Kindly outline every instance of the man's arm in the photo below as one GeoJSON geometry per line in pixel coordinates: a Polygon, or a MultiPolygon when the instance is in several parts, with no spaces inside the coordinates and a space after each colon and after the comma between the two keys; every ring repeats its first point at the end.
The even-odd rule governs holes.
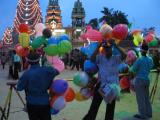
{"type": "Polygon", "coordinates": [[[27,86],[27,78],[25,74],[23,74],[20,78],[17,84],[17,90],[20,91],[25,90],[27,86]]]}

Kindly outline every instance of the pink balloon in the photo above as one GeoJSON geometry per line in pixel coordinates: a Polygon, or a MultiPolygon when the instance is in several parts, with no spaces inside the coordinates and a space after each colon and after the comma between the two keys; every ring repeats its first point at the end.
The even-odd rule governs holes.
{"type": "Polygon", "coordinates": [[[55,56],[51,57],[53,56],[47,56],[47,60],[52,64],[54,68],[58,70],[60,72],[62,72],[65,68],[63,61],[61,61],[59,57],[55,56]]]}
{"type": "Polygon", "coordinates": [[[136,61],[137,57],[136,53],[132,50],[128,51],[126,59],[126,63],[129,65],[131,65],[136,61]]]}
{"type": "Polygon", "coordinates": [[[42,36],[42,32],[45,28],[45,25],[43,23],[39,23],[35,25],[36,37],[41,36],[42,36]]]}
{"type": "Polygon", "coordinates": [[[116,39],[123,40],[127,37],[128,33],[128,29],[127,25],[123,24],[116,24],[118,25],[114,26],[112,33],[112,36],[116,39]]]}

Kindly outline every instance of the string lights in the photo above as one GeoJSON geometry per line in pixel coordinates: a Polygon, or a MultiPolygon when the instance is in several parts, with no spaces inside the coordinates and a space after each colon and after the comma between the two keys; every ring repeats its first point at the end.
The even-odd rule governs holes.
{"type": "Polygon", "coordinates": [[[29,34],[30,32],[30,35],[34,35],[34,28],[37,23],[42,23],[42,16],[38,0],[19,0],[17,7],[16,14],[14,21],[14,28],[18,34],[19,31],[18,30],[19,25],[23,23],[25,23],[29,25],[30,30],[29,34]]]}

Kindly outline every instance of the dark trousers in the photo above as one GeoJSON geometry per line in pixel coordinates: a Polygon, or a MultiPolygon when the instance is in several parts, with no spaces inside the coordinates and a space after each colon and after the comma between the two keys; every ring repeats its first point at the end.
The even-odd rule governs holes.
{"type": "Polygon", "coordinates": [[[28,103],[27,108],[29,119],[30,120],[51,120],[50,106],[48,105],[29,105],[28,103]]]}
{"type": "MultiPolygon", "coordinates": [[[[92,102],[89,110],[85,117],[84,116],[83,120],[95,120],[98,112],[98,110],[103,99],[103,98],[98,91],[98,90],[100,86],[100,84],[98,84],[95,89],[95,90],[92,102]]],[[[113,120],[114,118],[115,103],[115,99],[110,105],[109,102],[106,106],[105,120],[113,120]]]]}

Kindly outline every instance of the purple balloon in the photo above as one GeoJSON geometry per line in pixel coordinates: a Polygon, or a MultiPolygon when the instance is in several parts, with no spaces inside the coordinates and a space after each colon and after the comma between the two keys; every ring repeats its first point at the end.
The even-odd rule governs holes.
{"type": "Polygon", "coordinates": [[[68,84],[67,81],[63,80],[59,80],[61,79],[53,81],[52,86],[51,84],[51,89],[55,94],[60,95],[64,94],[68,88],[68,84]]]}
{"type": "Polygon", "coordinates": [[[59,110],[56,110],[53,108],[50,109],[52,115],[55,115],[59,113],[59,110]]]}

